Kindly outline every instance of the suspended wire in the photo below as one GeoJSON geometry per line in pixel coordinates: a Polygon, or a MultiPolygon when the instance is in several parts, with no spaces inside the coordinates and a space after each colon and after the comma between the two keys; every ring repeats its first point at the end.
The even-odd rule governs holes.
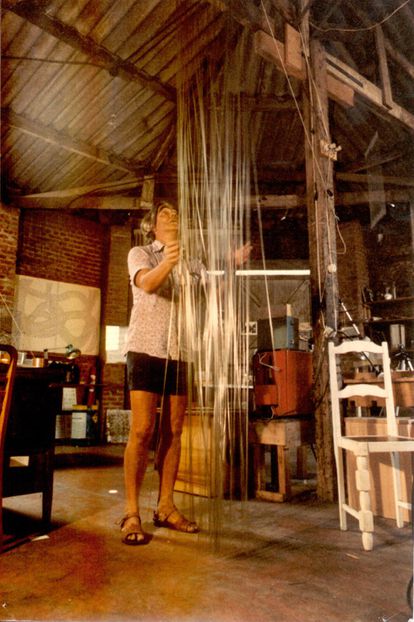
{"type": "Polygon", "coordinates": [[[330,26],[326,28],[320,27],[311,21],[309,22],[312,27],[321,32],[328,32],[332,31],[345,32],[360,32],[372,30],[388,21],[390,19],[406,5],[411,1],[409,0],[404,0],[397,8],[388,15],[384,17],[381,21],[375,23],[369,26],[364,27],[346,28],[341,27],[337,26],[330,26]]]}
{"type": "MultiPolygon", "coordinates": [[[[234,250],[244,242],[244,233],[249,223],[250,183],[250,137],[247,128],[246,114],[239,97],[229,89],[230,69],[226,64],[218,81],[201,68],[191,89],[183,65],[178,81],[177,148],[181,244],[189,258],[202,258],[210,274],[197,290],[183,286],[180,314],[193,368],[197,407],[190,419],[202,435],[204,446],[204,475],[210,494],[208,505],[208,527],[213,544],[218,547],[225,509],[224,498],[247,497],[247,435],[249,358],[248,339],[241,327],[249,325],[248,285],[242,287],[235,275],[234,250]],[[240,481],[240,492],[235,487],[240,481]]],[[[199,474],[191,473],[195,492],[199,474]]]]}
{"type": "MultiPolygon", "coordinates": [[[[273,28],[263,2],[263,0],[261,0],[261,7],[268,26],[269,31],[275,43],[275,48],[297,111],[302,125],[306,141],[312,154],[313,179],[316,179],[316,173],[318,173],[325,193],[328,199],[329,208],[335,220],[335,226],[343,245],[345,254],[346,248],[345,242],[339,228],[334,206],[333,198],[333,194],[329,187],[319,163],[319,159],[315,150],[314,139],[314,135],[310,137],[293,88],[290,77],[287,70],[284,59],[277,44],[273,28]]],[[[324,278],[322,284],[321,263],[321,242],[319,238],[319,226],[315,226],[315,231],[317,246],[316,254],[317,256],[317,275],[318,287],[320,302],[325,294],[328,266],[324,266],[324,278]]],[[[319,110],[320,114],[322,109],[317,87],[314,82],[307,54],[304,54],[307,67],[307,73],[310,83],[309,93],[311,110],[319,110]],[[318,100],[318,108],[313,100],[313,95],[314,91],[318,100]]],[[[327,226],[328,246],[328,264],[334,264],[333,255],[334,251],[337,256],[337,250],[333,251],[333,243],[330,233],[330,228],[327,226]]],[[[315,194],[314,200],[315,216],[315,224],[319,223],[318,208],[318,198],[315,194]]],[[[319,115],[326,138],[329,139],[329,131],[324,122],[323,115],[319,115]]],[[[300,28],[300,33],[303,49],[306,50],[303,34],[300,28]]],[[[336,318],[336,308],[334,311],[336,318]]]]}
{"type": "MultiPolygon", "coordinates": [[[[301,122],[306,140],[313,156],[312,159],[312,165],[314,168],[314,173],[317,171],[326,191],[326,184],[315,150],[313,142],[314,138],[310,136],[294,91],[291,80],[289,75],[283,58],[276,42],[274,31],[265,7],[263,1],[261,0],[261,5],[269,30],[274,41],[276,50],[290,91],[301,122]]],[[[316,227],[317,253],[318,288],[320,300],[322,300],[322,280],[320,270],[320,242],[318,234],[318,227],[316,227]]],[[[314,198],[315,214],[315,219],[318,223],[317,216],[318,212],[317,207],[318,205],[317,198],[314,198]]],[[[309,91],[311,100],[310,102],[311,108],[313,108],[312,97],[312,90],[310,87],[309,91]]],[[[328,252],[331,252],[330,247],[328,252]]]]}

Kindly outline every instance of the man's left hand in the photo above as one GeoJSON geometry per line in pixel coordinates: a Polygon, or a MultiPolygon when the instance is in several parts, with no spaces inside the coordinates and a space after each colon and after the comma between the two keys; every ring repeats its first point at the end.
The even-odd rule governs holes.
{"type": "Polygon", "coordinates": [[[239,267],[243,265],[248,259],[250,255],[252,248],[253,248],[250,242],[248,242],[234,251],[234,260],[236,267],[239,267]]]}

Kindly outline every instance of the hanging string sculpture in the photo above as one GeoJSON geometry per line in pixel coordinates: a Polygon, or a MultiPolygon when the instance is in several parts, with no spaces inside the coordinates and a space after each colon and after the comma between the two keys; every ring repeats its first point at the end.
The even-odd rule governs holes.
{"type": "Polygon", "coordinates": [[[234,251],[248,240],[250,225],[249,202],[250,198],[249,155],[251,150],[246,113],[240,104],[240,98],[228,88],[228,72],[225,66],[216,85],[209,74],[199,73],[195,82],[189,83],[182,74],[178,90],[177,150],[178,158],[180,232],[183,260],[190,269],[182,270],[183,285],[180,300],[180,340],[193,364],[190,385],[195,388],[190,400],[188,422],[190,429],[189,439],[197,437],[205,447],[188,447],[189,470],[194,486],[204,477],[208,499],[208,530],[217,544],[223,516],[225,498],[244,499],[247,495],[247,439],[249,360],[248,334],[245,328],[248,324],[248,288],[236,274],[234,251]],[[203,261],[206,272],[198,287],[191,286],[191,260],[203,261]]]}

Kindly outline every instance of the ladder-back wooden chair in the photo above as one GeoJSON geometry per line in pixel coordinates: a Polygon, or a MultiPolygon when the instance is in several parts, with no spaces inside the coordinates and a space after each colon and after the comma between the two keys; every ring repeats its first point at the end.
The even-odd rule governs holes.
{"type": "Polygon", "coordinates": [[[361,340],[343,342],[339,345],[330,342],[328,346],[331,404],[334,448],[337,472],[339,516],[341,530],[347,530],[347,513],[359,520],[359,527],[362,533],[362,542],[364,550],[371,550],[373,546],[374,521],[371,500],[371,488],[369,462],[369,454],[389,454],[391,458],[392,479],[396,522],[398,527],[404,526],[403,509],[411,509],[411,504],[402,499],[400,464],[399,456],[400,452],[414,452],[414,438],[399,436],[395,411],[388,345],[385,341],[381,345],[361,340]],[[343,400],[349,400],[368,397],[385,404],[386,424],[386,435],[352,436],[344,432],[344,422],[341,415],[341,404],[343,400]],[[382,370],[373,382],[361,381],[344,384],[341,363],[353,353],[357,355],[375,358],[382,370]],[[358,507],[353,507],[349,500],[349,482],[346,486],[344,467],[344,452],[351,452],[356,458],[355,482],[359,503],[358,507]]]}
{"type": "Polygon", "coordinates": [[[0,406],[1,410],[0,417],[0,554],[3,548],[3,514],[2,510],[3,504],[3,489],[4,451],[8,420],[12,399],[12,394],[15,375],[17,362],[17,351],[13,346],[0,344],[0,406]]]}

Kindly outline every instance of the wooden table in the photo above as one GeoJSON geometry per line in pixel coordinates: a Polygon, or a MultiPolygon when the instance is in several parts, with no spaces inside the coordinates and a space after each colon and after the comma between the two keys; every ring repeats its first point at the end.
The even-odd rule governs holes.
{"type": "Polygon", "coordinates": [[[313,417],[291,417],[287,418],[274,418],[270,420],[259,420],[250,422],[248,435],[249,443],[253,449],[253,463],[255,494],[256,498],[279,502],[287,501],[292,496],[290,471],[288,455],[289,449],[293,448],[297,449],[297,469],[299,478],[306,477],[306,452],[315,439],[315,427],[313,417]],[[277,491],[266,490],[266,476],[265,453],[266,445],[276,450],[277,458],[277,465],[272,463],[272,480],[277,480],[277,491]],[[277,477],[274,475],[277,470],[277,477]]]}

